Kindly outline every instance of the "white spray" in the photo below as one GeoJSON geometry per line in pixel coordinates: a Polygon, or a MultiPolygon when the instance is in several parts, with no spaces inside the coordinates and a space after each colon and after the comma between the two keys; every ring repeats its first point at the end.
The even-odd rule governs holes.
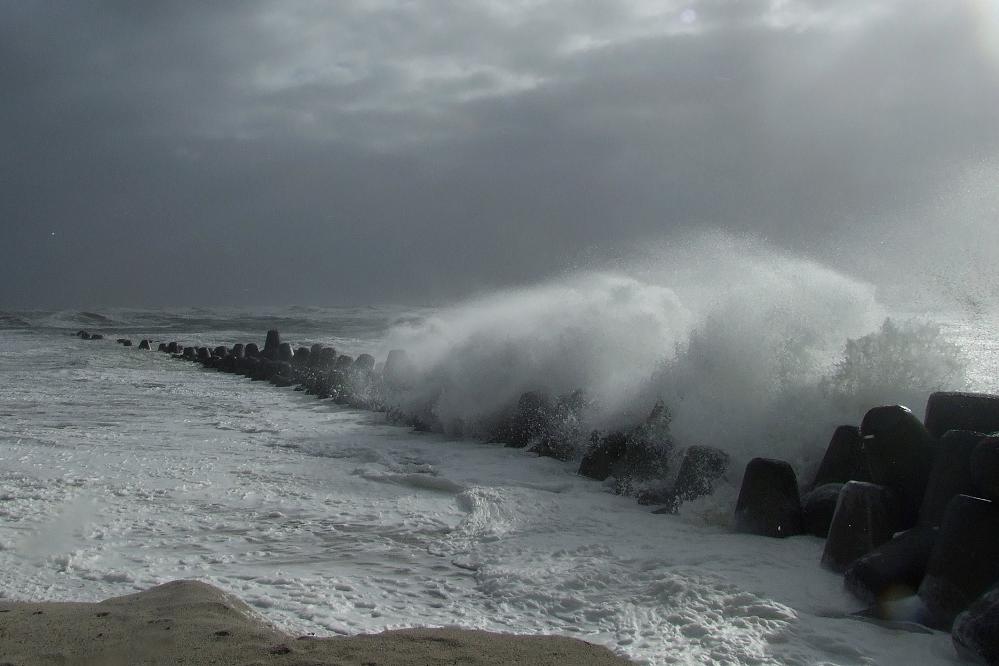
{"type": "MultiPolygon", "coordinates": [[[[809,260],[788,256],[758,242],[711,232],[664,246],[615,271],[584,271],[537,286],[496,293],[441,310],[432,318],[398,326],[388,337],[389,346],[406,348],[421,374],[409,404],[432,401],[440,422],[478,423],[515,402],[523,391],[544,390],[556,396],[583,387],[593,400],[587,426],[602,429],[637,423],[659,397],[664,399],[673,416],[672,433],[681,445],[699,443],[722,447],[738,458],[760,455],[788,458],[797,464],[819,455],[835,424],[858,422],[866,406],[829,390],[830,379],[849,339],[876,333],[887,314],[876,299],[874,287],[809,260]]],[[[927,387],[887,387],[863,392],[864,400],[887,403],[927,387]]]]}

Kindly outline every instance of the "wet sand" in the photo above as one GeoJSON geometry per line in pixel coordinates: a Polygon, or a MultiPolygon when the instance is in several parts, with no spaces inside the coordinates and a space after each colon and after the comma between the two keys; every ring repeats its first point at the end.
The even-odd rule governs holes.
{"type": "Polygon", "coordinates": [[[552,664],[606,665],[631,663],[602,647],[563,636],[522,636],[452,628],[402,630],[348,637],[320,638],[290,636],[270,626],[242,601],[208,584],[195,581],[175,581],[141,592],[96,603],[0,601],[0,666],[64,665],[85,666],[123,666],[164,664],[263,665],[299,666],[329,664],[371,665],[432,664],[552,664]]]}

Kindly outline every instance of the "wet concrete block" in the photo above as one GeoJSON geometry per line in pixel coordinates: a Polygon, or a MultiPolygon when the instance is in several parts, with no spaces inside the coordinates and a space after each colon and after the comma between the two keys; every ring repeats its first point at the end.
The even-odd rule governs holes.
{"type": "Polygon", "coordinates": [[[988,500],[959,494],[949,504],[939,530],[939,535],[927,566],[926,575],[917,593],[930,611],[932,626],[942,630],[949,630],[956,616],[964,610],[999,581],[999,506],[988,500]]]}
{"type": "Polygon", "coordinates": [[[962,392],[937,392],[931,394],[927,402],[924,421],[927,429],[933,436],[939,437],[949,430],[968,430],[989,433],[999,431],[999,396],[990,394],[962,392]]]}
{"type": "Polygon", "coordinates": [[[899,527],[898,497],[891,489],[870,483],[851,481],[842,486],[829,530],[821,561],[822,566],[833,571],[843,572],[858,559],[890,540],[899,527]]]}
{"type": "Polygon", "coordinates": [[[803,533],[802,512],[796,476],[788,462],[773,459],[755,458],[748,463],[744,474],[735,512],[735,529],[739,532],[781,538],[803,533]]]}

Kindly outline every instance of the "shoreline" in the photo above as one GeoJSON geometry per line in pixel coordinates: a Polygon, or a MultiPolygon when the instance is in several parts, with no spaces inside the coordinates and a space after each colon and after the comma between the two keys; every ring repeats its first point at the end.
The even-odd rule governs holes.
{"type": "MultiPolygon", "coordinates": [[[[906,409],[899,406],[882,406],[880,407],[876,407],[869,411],[868,416],[865,416],[860,426],[842,426],[837,432],[844,429],[850,434],[848,445],[844,450],[844,452],[850,460],[847,462],[863,462],[859,460],[853,460],[853,454],[857,451],[861,452],[864,462],[865,460],[868,464],[864,466],[870,467],[871,460],[877,461],[872,456],[881,448],[887,447],[890,445],[894,446],[896,440],[904,434],[903,440],[904,439],[908,440],[913,433],[919,434],[918,442],[916,443],[921,445],[920,446],[916,446],[914,451],[909,452],[914,456],[925,462],[928,458],[926,455],[925,447],[921,444],[927,443],[936,436],[932,433],[926,434],[927,429],[932,425],[931,423],[935,419],[927,418],[925,424],[921,422],[923,420],[918,418],[919,423],[915,422],[918,420],[906,409]],[[908,425],[903,432],[899,430],[899,424],[908,424],[908,425]],[[858,442],[863,444],[863,446],[855,446],[858,442]]],[[[736,532],[740,532],[757,535],[774,536],[780,537],[798,535],[803,526],[801,522],[805,515],[805,511],[806,507],[810,507],[814,510],[814,506],[808,500],[815,499],[810,497],[804,498],[800,495],[800,491],[803,487],[808,489],[812,486],[818,487],[819,485],[818,477],[823,475],[816,473],[816,480],[809,484],[802,486],[794,476],[793,471],[788,464],[777,460],[769,459],[753,459],[755,460],[750,462],[762,463],[762,467],[758,463],[754,468],[758,467],[765,468],[765,471],[777,473],[780,472],[779,476],[787,483],[780,484],[776,484],[787,491],[787,497],[777,498],[781,500],[774,505],[782,512],[770,511],[768,508],[769,505],[767,501],[746,502],[746,505],[741,512],[737,509],[736,516],[737,521],[740,517],[740,513],[745,514],[741,517],[745,518],[751,513],[755,514],[759,513],[759,517],[762,521],[764,528],[772,524],[776,524],[776,533],[772,533],[767,529],[756,529],[755,524],[755,518],[752,522],[753,524],[743,521],[745,523],[741,529],[737,529],[736,532]],[[786,507],[787,511],[783,512],[786,507]],[[790,472],[786,474],[782,472],[790,472]],[[787,498],[787,502],[783,501],[787,498]],[[758,508],[761,511],[757,511],[758,508]]],[[[640,646],[650,649],[657,649],[661,652],[659,656],[666,660],[670,659],[669,655],[673,652],[673,645],[677,643],[682,644],[694,643],[694,641],[686,641],[681,637],[692,638],[690,637],[697,638],[709,636],[711,625],[715,618],[716,613],[712,613],[706,608],[702,608],[700,613],[695,613],[695,615],[700,616],[694,618],[693,628],[688,630],[684,628],[690,625],[684,624],[679,624],[680,621],[676,618],[681,618],[686,619],[687,615],[682,615],[679,613],[688,611],[685,605],[686,604],[678,603],[673,604],[674,600],[667,598],[671,595],[667,594],[665,596],[661,595],[655,595],[658,597],[652,603],[656,604],[658,609],[658,602],[662,601],[666,601],[665,606],[668,607],[676,607],[678,611],[668,615],[664,610],[657,619],[661,619],[659,630],[652,634],[647,634],[643,633],[643,637],[650,637],[651,639],[652,647],[647,644],[640,646]],[[658,639],[667,635],[672,636],[676,642],[676,643],[664,640],[661,643],[658,639]],[[654,644],[658,642],[658,647],[654,644]]],[[[438,626],[446,626],[457,621],[457,622],[462,623],[469,621],[473,624],[481,626],[485,626],[490,628],[497,629],[500,631],[505,631],[511,628],[516,631],[526,632],[526,633],[531,634],[541,629],[541,627],[545,627],[549,631],[560,633],[569,636],[577,636],[574,632],[574,627],[571,625],[564,625],[560,627],[547,626],[547,622],[544,618],[536,617],[533,622],[529,621],[525,623],[517,623],[517,626],[512,625],[502,624],[500,627],[492,624],[487,624],[483,625],[483,618],[488,619],[490,609],[488,607],[485,613],[473,613],[469,615],[467,621],[464,614],[452,615],[446,618],[438,617],[435,619],[431,619],[425,614],[420,604],[413,605],[410,600],[415,596],[411,594],[399,595],[402,596],[409,597],[409,599],[400,599],[403,603],[397,607],[400,611],[404,610],[412,615],[408,618],[403,619],[387,624],[382,624],[381,626],[369,627],[358,627],[351,631],[345,633],[353,634],[356,631],[379,631],[386,627],[394,627],[407,626],[415,624],[430,624],[438,626]],[[416,613],[412,614],[415,609],[416,613]],[[409,607],[407,611],[407,606],[409,607]]],[[[790,602],[796,599],[799,603],[790,603],[786,609],[782,607],[778,615],[780,622],[784,622],[786,625],[786,630],[793,633],[794,631],[794,626],[800,618],[796,615],[795,611],[813,607],[812,605],[813,600],[809,594],[805,600],[805,604],[800,603],[802,602],[801,595],[796,596],[787,594],[781,590],[780,592],[780,596],[773,599],[774,601],[779,603],[790,602]]],[[[733,652],[738,652],[741,657],[757,658],[760,652],[766,654],[776,653],[777,651],[772,643],[775,642],[770,640],[770,636],[774,635],[772,631],[768,629],[763,629],[768,625],[766,624],[774,619],[764,612],[749,611],[748,616],[750,617],[757,618],[760,623],[759,629],[761,630],[759,637],[761,644],[760,648],[756,652],[755,654],[751,654],[749,650],[744,649],[738,650],[733,650],[733,652]]],[[[853,469],[863,467],[852,464],[847,465],[843,465],[845,471],[842,473],[846,475],[841,478],[839,472],[835,475],[837,478],[829,480],[829,483],[834,484],[839,484],[840,486],[836,493],[827,492],[823,493],[819,499],[824,501],[836,499],[842,494],[841,492],[844,488],[843,484],[849,484],[849,482],[872,485],[873,481],[866,476],[862,478],[854,475],[855,473],[853,469]]],[[[268,645],[258,645],[257,652],[258,654],[262,649],[268,655],[279,654],[291,654],[294,650],[286,644],[289,641],[294,641],[299,640],[287,635],[282,635],[273,640],[268,639],[269,641],[268,645]],[[278,640],[282,642],[274,642],[278,640]],[[278,653],[274,651],[278,649],[278,653]]],[[[189,350],[185,350],[185,353],[181,354],[175,354],[173,358],[189,358],[194,357],[194,360],[199,360],[208,361],[207,363],[203,363],[205,366],[214,367],[221,370],[226,368],[220,368],[216,366],[217,361],[216,354],[212,353],[209,355],[207,348],[196,350],[196,353],[189,353],[195,351],[193,348],[189,350]]],[[[772,575],[775,572],[771,571],[769,576],[764,576],[764,578],[768,580],[757,582],[765,582],[769,584],[753,590],[753,593],[761,595],[765,599],[770,599],[773,594],[775,589],[780,590],[781,583],[783,579],[783,574],[779,574],[776,577],[772,575]]],[[[805,581],[810,584],[816,579],[816,571],[820,568],[813,565],[811,568],[804,566],[809,563],[813,563],[819,560],[818,553],[809,553],[807,557],[803,558],[799,558],[799,560],[802,564],[801,571],[795,573],[800,573],[805,581]]],[[[951,394],[934,394],[931,398],[931,403],[934,398],[944,398],[944,402],[954,402],[954,400],[960,398],[956,402],[963,404],[963,401],[967,398],[973,398],[976,400],[980,401],[985,398],[989,398],[986,402],[992,401],[993,396],[989,396],[965,394],[958,394],[955,393],[951,394]]],[[[743,611],[735,612],[728,612],[729,608],[727,605],[729,601],[721,600],[723,611],[720,615],[726,620],[730,620],[730,626],[737,628],[746,628],[746,624],[736,624],[739,622],[744,622],[740,619],[743,615],[743,611]]],[[[822,515],[824,516],[822,525],[817,527],[814,531],[808,530],[816,536],[827,536],[830,529],[829,521],[835,518],[837,511],[833,510],[829,511],[822,515]],[[821,534],[814,534],[815,531],[821,532],[821,534]]],[[[747,558],[746,561],[740,561],[737,566],[732,569],[741,569],[741,571],[736,571],[739,575],[739,579],[741,579],[743,575],[749,574],[751,576],[757,575],[757,568],[753,558],[747,558]]],[[[177,572],[172,575],[169,575],[165,577],[157,577],[150,581],[148,579],[141,584],[145,585],[150,585],[163,580],[167,580],[173,578],[185,578],[192,575],[197,576],[204,576],[210,570],[204,570],[201,572],[177,572]]],[[[795,543],[788,543],[787,545],[782,547],[779,551],[774,548],[774,556],[780,559],[781,563],[785,565],[780,568],[786,568],[787,563],[785,561],[789,553],[793,556],[797,551],[801,551],[801,548],[797,548],[795,543]]],[[[287,366],[291,366],[292,370],[296,370],[293,364],[295,358],[301,356],[303,360],[308,359],[310,362],[316,355],[310,352],[312,350],[306,350],[306,352],[300,355],[296,352],[291,355],[292,362],[284,361],[285,362],[276,361],[272,361],[265,356],[264,358],[267,363],[277,363],[282,364],[282,369],[287,369],[287,366]]],[[[613,638],[617,641],[617,649],[622,651],[622,654],[632,654],[631,649],[627,647],[629,644],[630,638],[626,635],[624,636],[618,635],[613,638]]],[[[809,648],[816,649],[823,654],[832,650],[824,645],[813,644],[809,639],[810,634],[804,634],[797,637],[801,639],[807,644],[809,648]]],[[[912,520],[917,514],[917,503],[919,506],[918,513],[922,514],[921,503],[916,502],[910,497],[907,503],[910,515],[905,520],[912,520]]],[[[868,594],[866,589],[847,587],[848,591],[851,592],[853,597],[859,597],[861,602],[868,603],[868,594]]],[[[836,619],[843,619],[850,615],[857,617],[859,616],[867,618],[875,611],[870,611],[858,614],[854,614],[851,607],[845,607],[846,609],[842,615],[838,614],[835,615],[836,619]]],[[[669,575],[672,574],[672,570],[675,566],[671,562],[656,562],[656,568],[661,569],[663,574],[669,575]]],[[[902,479],[886,479],[893,486],[897,486],[902,487],[902,483],[905,482],[905,487],[908,487],[910,481],[909,477],[915,478],[915,475],[906,475],[906,477],[902,479]]],[[[261,607],[268,607],[268,599],[273,599],[281,595],[275,595],[272,590],[271,593],[266,593],[257,598],[262,599],[261,603],[253,602],[254,603],[261,607]]],[[[399,663],[426,663],[437,663],[434,661],[436,657],[432,655],[428,657],[420,657],[420,659],[430,659],[431,661],[427,662],[416,660],[411,656],[405,658],[399,663]]],[[[546,599],[548,609],[559,609],[563,604],[559,598],[556,597],[551,599],[546,599]]],[[[696,561],[698,565],[705,564],[704,569],[709,572],[709,575],[714,575],[713,571],[713,567],[710,566],[710,560],[702,560],[701,556],[699,553],[696,561]]],[[[833,633],[853,634],[849,627],[830,627],[829,631],[833,633]]],[[[966,428],[972,426],[978,426],[977,419],[971,419],[976,423],[969,422],[966,414],[964,418],[959,419],[962,423],[958,424],[966,428]]],[[[497,663],[508,663],[511,659],[508,648],[502,648],[502,658],[497,663]]],[[[326,600],[330,599],[334,595],[326,594],[321,597],[313,596],[313,599],[318,605],[325,604],[326,600]]],[[[692,580],[684,582],[691,584],[683,586],[693,589],[696,588],[703,587],[703,581],[697,581],[692,580]]],[[[932,430],[943,430],[945,431],[949,429],[953,430],[954,423],[950,423],[950,419],[945,419],[948,421],[946,429],[938,424],[932,426],[932,430]]],[[[221,584],[227,588],[236,590],[240,590],[241,595],[247,588],[245,587],[237,586],[230,588],[230,583],[222,581],[218,584],[221,584]]],[[[839,439],[834,435],[833,441],[830,443],[829,452],[834,453],[839,450],[840,446],[834,446],[839,439]]],[[[280,354],[290,351],[290,345],[284,343],[278,346],[277,353],[280,354]]],[[[853,529],[845,531],[845,538],[848,537],[852,538],[857,535],[858,531],[853,529]]],[[[536,409],[538,410],[530,409],[518,409],[518,412],[530,412],[532,416],[536,412],[543,412],[544,410],[536,409]]],[[[767,546],[762,542],[760,543],[755,543],[751,544],[753,546],[752,550],[762,549],[767,546]]],[[[541,419],[522,419],[521,423],[528,425],[536,422],[541,419]]],[[[705,638],[705,639],[697,642],[702,643],[709,644],[713,642],[718,642],[714,636],[710,639],[705,638]]],[[[826,506],[833,509],[838,506],[839,502],[831,502],[827,501],[826,506]]],[[[602,567],[597,569],[598,575],[601,576],[605,576],[607,572],[605,568],[602,567]]],[[[109,663],[109,657],[105,654],[98,662],[94,663],[109,663]]],[[[139,348],[142,349],[150,349],[149,341],[145,341],[145,344],[140,343],[139,348]]],[[[982,427],[982,429],[991,431],[999,427],[994,424],[991,426],[985,425],[989,427],[982,427]]],[[[538,658],[534,657],[526,660],[526,663],[539,663],[538,658]]],[[[277,338],[277,331],[270,331],[267,338],[277,338]]],[[[392,638],[400,638],[394,634],[386,634],[381,636],[382,640],[387,637],[392,638]]],[[[880,652],[882,646],[878,644],[873,649],[871,653],[880,652]]],[[[789,656],[795,653],[795,651],[792,647],[784,651],[789,656]]],[[[869,550],[871,546],[878,548],[881,546],[876,544],[864,545],[864,548],[869,550]]],[[[822,558],[822,562],[824,566],[827,559],[825,551],[823,549],[822,558]]],[[[252,364],[254,365],[267,367],[263,360],[252,364]]],[[[655,585],[661,585],[663,579],[661,576],[655,580],[655,585]]],[[[232,635],[230,631],[226,630],[225,636],[216,636],[216,638],[224,638],[232,635]]],[[[518,404],[518,408],[523,407],[537,407],[533,403],[528,405],[518,404]]],[[[669,589],[656,587],[654,590],[661,590],[664,592],[672,591],[672,588],[669,589]]],[[[816,620],[815,618],[811,618],[808,623],[816,622],[819,623],[824,623],[823,620],[816,620]]],[[[484,516],[485,518],[489,518],[488,512],[479,512],[483,515],[479,516],[480,520],[484,516]]],[[[912,583],[908,589],[912,591],[916,591],[916,584],[912,583]]],[[[70,659],[67,663],[81,663],[79,659],[70,659]]],[[[43,591],[35,598],[46,598],[47,596],[43,591]]],[[[605,636],[605,634],[601,632],[602,633],[588,633],[592,636],[605,636]]],[[[836,539],[826,541],[826,549],[828,549],[830,543],[837,541],[836,539]]],[[[453,640],[451,639],[442,639],[438,636],[437,638],[428,638],[425,640],[453,640]]],[[[892,530],[893,535],[903,533],[900,529],[892,530]]],[[[124,339],[120,341],[124,346],[128,347],[132,346],[129,344],[125,344],[128,340],[124,339]]],[[[595,596],[591,595],[591,599],[600,602],[599,595],[595,596]]],[[[285,516],[279,513],[273,514],[280,519],[286,518],[285,516]]],[[[336,367],[337,363],[334,363],[334,366],[330,376],[333,377],[332,373],[337,372],[336,367]]],[[[946,640],[942,637],[936,637],[933,642],[940,642],[940,640],[946,640]]],[[[352,368],[347,370],[346,366],[341,372],[347,373],[351,372],[352,368]]],[[[512,637],[502,635],[498,638],[506,640],[512,637]]],[[[131,660],[123,662],[121,663],[135,663],[136,659],[132,658],[131,660]]],[[[515,434],[519,433],[518,429],[511,428],[510,430],[515,434]]],[[[574,608],[577,608],[584,604],[580,600],[574,608]]],[[[839,597],[834,597],[832,593],[826,596],[829,599],[837,598],[839,597]]],[[[638,591],[644,595],[646,590],[642,590],[639,585],[638,591]]],[[[425,456],[421,456],[418,460],[430,460],[425,456]]],[[[462,564],[457,562],[453,562],[451,563],[463,568],[462,564]]],[[[952,648],[948,647],[946,651],[948,655],[952,652],[952,648]]],[[[575,658],[571,660],[574,663],[580,663],[580,660],[575,658]]],[[[740,495],[739,504],[742,505],[742,493],[740,490],[740,495]]],[[[927,411],[928,418],[932,410],[928,406],[927,411]]],[[[763,484],[769,487],[777,487],[772,483],[768,484],[763,484]]],[[[563,589],[566,587],[565,583],[569,581],[561,581],[563,589]]],[[[347,549],[348,553],[354,551],[352,546],[347,549]]],[[[275,340],[272,340],[270,346],[273,350],[275,340]]],[[[484,652],[479,650],[475,653],[480,656],[484,652]]],[[[865,635],[857,637],[866,638],[873,638],[870,636],[865,635]]],[[[266,407],[269,404],[265,398],[263,403],[266,407]]],[[[129,589],[140,589],[140,586],[134,586],[129,589]]],[[[563,661],[561,658],[558,660],[551,663],[559,663],[563,661]]],[[[229,357],[228,354],[222,357],[223,361],[229,357]]],[[[201,406],[196,403],[193,407],[197,409],[201,406]]],[[[268,426],[270,429],[273,425],[276,429],[276,425],[269,423],[268,426]]],[[[747,476],[754,476],[749,474],[749,468],[747,465],[747,476]]],[[[185,474],[181,474],[178,478],[186,478],[185,474]]],[[[743,489],[748,485],[745,482],[745,476],[744,478],[743,489]]],[[[851,524],[856,524],[856,521],[845,521],[851,524]]],[[[54,633],[50,630],[42,633],[52,634],[54,633]]],[[[848,584],[851,579],[849,575],[846,578],[848,584]]],[[[248,601],[255,598],[251,596],[247,596],[248,601]]],[[[259,358],[259,353],[251,357],[254,358],[259,358]]],[[[308,366],[306,363],[302,363],[299,367],[308,366]]],[[[891,511],[887,511],[883,514],[888,515],[892,513],[891,511]]],[[[942,655],[944,651],[939,649],[938,654],[942,655]]],[[[578,586],[571,588],[575,590],[581,589],[578,586]]],[[[881,614],[877,614],[874,617],[882,618],[881,614]]],[[[954,639],[956,645],[957,635],[955,632],[954,639]]],[[[538,400],[538,405],[541,405],[544,401],[538,400]]],[[[828,615],[821,615],[817,617],[831,617],[828,615]]],[[[468,637],[463,637],[458,643],[465,640],[468,637]]],[[[371,372],[372,369],[364,368],[367,372],[371,372]]],[[[658,526],[656,526],[651,529],[658,531],[658,526]]],[[[618,622],[616,626],[621,626],[623,622],[618,622]]],[[[196,663],[201,663],[201,659],[196,659],[196,663]]],[[[893,584],[891,590],[892,589],[899,589],[893,584]]],[[[343,355],[335,357],[338,359],[343,358],[343,355]]],[[[40,621],[37,617],[34,621],[35,623],[40,621]]],[[[877,595],[878,593],[876,590],[871,593],[877,595]]],[[[638,432],[638,436],[644,434],[643,432],[638,432]]],[[[182,470],[186,471],[190,468],[181,468],[182,470]]],[[[487,636],[497,636],[494,634],[487,634],[487,636]]],[[[408,457],[406,459],[407,463],[411,462],[408,457]]],[[[961,652],[961,647],[958,645],[958,651],[961,652]]],[[[809,516],[813,513],[809,508],[809,516]]],[[[923,569],[922,565],[920,565],[920,571],[924,570],[923,569]]],[[[528,590],[527,598],[529,598],[530,591],[528,590]]],[[[522,396],[521,404],[527,401],[524,401],[522,396]]],[[[263,432],[272,432],[272,430],[266,430],[263,432]]],[[[292,646],[297,646],[297,643],[292,643],[292,646]]],[[[462,660],[468,663],[474,663],[466,660],[462,660]]],[[[396,580],[405,580],[405,578],[400,578],[396,580]]],[[[173,628],[169,629],[164,629],[164,631],[169,631],[173,628]]],[[[863,634],[859,630],[856,634],[863,634]]],[[[892,617],[897,619],[893,612],[892,617]]],[[[301,662],[304,663],[317,663],[315,662],[301,662]]],[[[109,591],[105,594],[110,594],[113,592],[109,591]]],[[[654,421],[656,420],[650,416],[651,420],[654,421]]],[[[924,484],[920,481],[920,487],[924,484]]],[[[461,508],[467,508],[463,504],[461,508]]],[[[897,527],[903,527],[900,523],[897,527]]],[[[214,663],[220,663],[213,659],[214,663]]],[[[266,344],[265,343],[265,349],[269,346],[266,344]]],[[[248,346],[255,347],[255,345],[246,345],[248,346]]],[[[102,636],[103,639],[103,632],[99,632],[102,636]]],[[[431,554],[438,554],[433,552],[431,550],[431,554]]],[[[403,572],[404,574],[408,574],[410,572],[403,572]]],[[[599,578],[596,580],[603,580],[603,578],[599,578]]],[[[707,651],[707,646],[705,645],[705,651],[707,651]]],[[[245,374],[243,371],[238,374],[245,374]]],[[[202,394],[196,392],[198,396],[202,394]]],[[[909,494],[914,496],[914,492],[909,494]]],[[[669,548],[670,552],[672,552],[672,548],[669,548]]],[[[213,573],[216,569],[211,569],[213,573]]],[[[175,636],[177,634],[171,634],[171,636],[175,636]]],[[[0,653],[0,657],[5,656],[0,653]]],[[[638,659],[638,654],[634,656],[638,659]]],[[[0,663],[2,663],[2,658],[0,658],[0,663]]],[[[470,509],[469,514],[473,513],[470,509]]],[[[590,558],[593,559],[600,559],[599,557],[597,558],[590,558]]],[[[17,588],[16,584],[12,587],[17,588]]],[[[521,594],[522,599],[525,595],[521,594]]],[[[355,360],[361,360],[361,357],[355,360]]],[[[838,468],[841,466],[837,465],[835,466],[838,468]]],[[[768,497],[763,497],[763,499],[767,499],[768,497]]],[[[61,658],[64,662],[67,660],[61,658]]],[[[57,658],[56,662],[51,662],[55,663],[59,661],[57,658]]],[[[898,542],[903,543],[900,539],[898,542]]],[[[725,596],[723,595],[714,595],[717,596],[725,596]]],[[[293,374],[291,378],[295,378],[293,374]]],[[[218,424],[222,424],[221,420],[218,424]]],[[[382,480],[380,476],[378,480],[382,480]]],[[[852,549],[849,553],[853,553],[852,549]]],[[[833,567],[825,567],[830,569],[833,567]]],[[[44,611],[41,615],[45,615],[44,611]]],[[[152,622],[157,618],[153,618],[152,622]]],[[[47,662],[39,662],[43,664],[47,662]]],[[[224,664],[228,662],[220,662],[224,664]]],[[[246,662],[238,662],[242,664],[246,662]]],[[[361,368],[356,369],[361,371],[361,368]]],[[[747,541],[747,546],[750,545],[747,541]]],[[[217,412],[220,410],[214,410],[217,412]]],[[[895,448],[899,448],[896,445],[895,448]]],[[[199,449],[195,449],[196,452],[199,449]]],[[[407,466],[405,469],[409,469],[407,466]]],[[[183,561],[182,564],[186,564],[183,561]]],[[[643,572],[646,569],[642,569],[643,572]]],[[[521,586],[522,589],[525,586],[521,586]]],[[[435,604],[429,604],[432,606],[435,604]]],[[[602,637],[600,640],[604,640],[602,637]]],[[[374,359],[365,359],[370,360],[374,359]]]]}
{"type": "Polygon", "coordinates": [[[297,665],[348,664],[376,664],[383,666],[410,664],[578,664],[582,666],[623,665],[633,663],[601,646],[565,636],[505,634],[451,627],[435,629],[404,629],[342,637],[293,636],[278,630],[235,596],[206,583],[193,580],[176,580],[144,591],[93,603],[0,601],[0,662],[28,666],[44,666],[61,664],[113,666],[139,664],[297,665]]]}

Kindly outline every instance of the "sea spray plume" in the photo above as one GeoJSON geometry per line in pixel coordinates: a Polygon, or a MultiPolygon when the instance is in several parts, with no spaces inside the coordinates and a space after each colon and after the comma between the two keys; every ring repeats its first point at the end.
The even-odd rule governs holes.
{"type": "MultiPolygon", "coordinates": [[[[754,240],[741,239],[725,234],[709,234],[688,239],[677,247],[665,250],[659,279],[673,279],[673,288],[696,318],[688,336],[663,363],[646,389],[645,402],[662,397],[672,412],[671,432],[678,446],[705,445],[721,448],[734,456],[733,470],[756,456],[783,458],[799,464],[821,446],[834,425],[817,384],[833,365],[848,337],[867,334],[883,319],[884,311],[876,300],[873,286],[850,278],[820,264],[783,253],[754,240]]],[[[649,280],[657,277],[655,270],[647,267],[644,274],[649,280]]]]}
{"type": "MultiPolygon", "coordinates": [[[[634,262],[633,272],[583,272],[529,288],[501,292],[442,310],[434,317],[396,327],[388,337],[389,348],[407,348],[421,378],[397,399],[404,411],[418,412],[431,405],[443,425],[458,420],[471,426],[471,434],[492,434],[496,416],[513,407],[524,392],[541,391],[557,396],[582,388],[593,400],[585,425],[606,431],[640,424],[658,398],[663,398],[673,414],[675,439],[683,446],[706,444],[753,456],[756,447],[787,448],[800,418],[775,432],[774,425],[791,416],[787,400],[801,398],[793,414],[818,411],[818,382],[848,337],[871,332],[884,316],[871,287],[816,263],[782,254],[763,244],[722,234],[707,234],[662,248],[657,261],[634,262]]],[[[818,441],[828,436],[825,423],[818,441]]]]}
{"type": "Polygon", "coordinates": [[[897,322],[888,317],[878,331],[847,341],[842,358],[837,362],[834,371],[822,381],[823,390],[835,401],[846,408],[896,403],[909,406],[920,415],[928,393],[940,390],[960,390],[967,387],[967,362],[958,346],[942,337],[939,327],[931,323],[913,320],[897,322]]]}
{"type": "MultiPolygon", "coordinates": [[[[582,272],[528,288],[501,292],[443,309],[427,319],[404,322],[389,333],[385,349],[407,348],[417,379],[389,399],[403,413],[433,415],[439,428],[462,423],[462,435],[490,437],[523,394],[534,391],[557,397],[582,388],[590,399],[586,410],[572,427],[582,434],[576,445],[577,456],[589,447],[591,430],[627,432],[643,421],[656,401],[662,398],[672,415],[671,436],[678,452],[696,444],[720,448],[732,456],[731,469],[738,469],[753,456],[776,457],[790,461],[799,471],[818,461],[830,433],[841,423],[855,423],[872,404],[900,401],[890,395],[872,401],[873,394],[856,395],[845,385],[837,398],[828,390],[838,364],[850,355],[846,341],[875,333],[887,314],[875,297],[875,288],[813,261],[789,255],[760,242],[722,234],[702,234],[661,248],[656,255],[620,265],[615,272],[582,272]]],[[[946,363],[926,367],[920,337],[901,336],[897,344],[915,346],[911,355],[894,355],[895,362],[914,364],[936,379],[916,390],[948,385],[953,375],[941,376],[946,363]]],[[[925,402],[925,393],[913,405],[925,402]]]]}
{"type": "Polygon", "coordinates": [[[584,273],[534,287],[501,292],[443,310],[424,321],[406,323],[389,333],[389,348],[406,348],[420,378],[399,399],[407,411],[418,411],[430,401],[441,424],[459,419],[468,426],[470,434],[488,434],[497,417],[516,404],[520,396],[527,391],[542,391],[550,395],[563,395],[583,387],[593,402],[593,419],[615,415],[626,408],[625,401],[648,377],[665,352],[686,336],[691,316],[668,287],[645,283],[624,275],[605,273],[584,273]]]}

